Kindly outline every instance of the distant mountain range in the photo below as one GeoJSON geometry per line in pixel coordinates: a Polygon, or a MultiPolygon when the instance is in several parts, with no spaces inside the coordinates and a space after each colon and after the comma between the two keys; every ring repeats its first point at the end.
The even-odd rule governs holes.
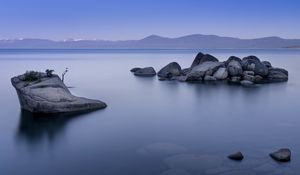
{"type": "Polygon", "coordinates": [[[88,49],[188,49],[211,48],[300,48],[300,39],[285,39],[278,37],[268,37],[252,39],[242,39],[230,37],[224,37],[213,35],[206,35],[197,34],[174,38],[170,38],[153,35],[147,37],[140,40],[109,41],[103,40],[75,40],[57,41],[42,39],[24,39],[4,40],[0,40],[0,49],[14,49],[12,48],[21,49],[88,49]]]}

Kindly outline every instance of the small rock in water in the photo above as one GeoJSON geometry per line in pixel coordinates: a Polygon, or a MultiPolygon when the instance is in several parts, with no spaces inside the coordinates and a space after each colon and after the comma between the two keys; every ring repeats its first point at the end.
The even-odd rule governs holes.
{"type": "Polygon", "coordinates": [[[255,82],[255,77],[252,75],[244,75],[243,79],[249,81],[253,82],[254,80],[255,82]]]}
{"type": "Polygon", "coordinates": [[[231,77],[229,81],[232,83],[239,83],[241,79],[241,77],[235,76],[233,77],[231,77]]]}
{"type": "Polygon", "coordinates": [[[236,160],[239,161],[243,160],[244,157],[242,153],[241,152],[237,152],[233,154],[231,154],[227,157],[232,160],[236,160]]]}
{"type": "Polygon", "coordinates": [[[240,82],[242,84],[240,85],[246,86],[250,86],[254,84],[252,81],[244,80],[240,82]]]}
{"type": "Polygon", "coordinates": [[[159,78],[159,81],[166,81],[168,79],[166,78],[159,78]]]}
{"type": "Polygon", "coordinates": [[[291,152],[288,148],[285,148],[281,149],[275,152],[271,153],[270,154],[271,157],[275,160],[281,162],[289,162],[291,158],[291,152]]]}
{"type": "Polygon", "coordinates": [[[259,83],[263,81],[263,77],[259,76],[261,75],[256,75],[255,78],[255,83],[259,83]]]}
{"type": "Polygon", "coordinates": [[[134,75],[139,76],[155,76],[156,74],[156,72],[154,68],[152,67],[144,67],[146,68],[142,68],[134,72],[134,75]]]}
{"type": "Polygon", "coordinates": [[[135,72],[141,69],[142,68],[136,67],[134,69],[133,67],[130,71],[134,73],[135,72]]]}

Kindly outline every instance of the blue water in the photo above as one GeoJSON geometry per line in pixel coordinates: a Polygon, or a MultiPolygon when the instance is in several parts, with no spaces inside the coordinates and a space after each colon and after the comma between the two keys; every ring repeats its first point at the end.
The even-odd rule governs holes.
{"type": "Polygon", "coordinates": [[[287,49],[251,50],[218,49],[216,50],[205,49],[201,50],[0,50],[0,104],[1,108],[0,123],[0,175],[62,175],[66,174],[79,175],[142,175],[231,174],[298,174],[300,170],[300,143],[299,136],[300,126],[299,109],[300,90],[300,50],[287,49]],[[159,81],[157,77],[149,78],[134,77],[129,70],[134,67],[153,66],[157,71],[169,62],[176,61],[183,67],[189,67],[198,51],[212,54],[222,60],[226,60],[230,55],[241,56],[256,55],[263,60],[268,60],[276,67],[283,67],[289,71],[289,79],[287,83],[266,84],[251,88],[221,84],[195,84],[170,81],[159,81]],[[43,71],[47,69],[54,69],[59,76],[67,66],[70,70],[66,75],[66,84],[71,87],[71,92],[76,95],[102,100],[108,104],[107,109],[73,117],[59,116],[55,118],[34,118],[27,112],[21,111],[16,93],[10,82],[10,78],[29,70],[43,71]],[[268,153],[286,146],[292,150],[292,162],[280,164],[269,158],[268,153]],[[246,158],[241,162],[234,162],[227,159],[226,155],[241,150],[246,158]]]}

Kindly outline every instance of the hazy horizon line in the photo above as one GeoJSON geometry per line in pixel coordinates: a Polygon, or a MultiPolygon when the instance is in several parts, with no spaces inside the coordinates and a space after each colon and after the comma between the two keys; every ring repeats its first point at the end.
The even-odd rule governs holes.
{"type": "Polygon", "coordinates": [[[111,39],[106,39],[92,38],[94,39],[88,38],[68,38],[59,40],[57,39],[46,38],[30,37],[11,38],[0,38],[0,41],[5,41],[5,40],[9,41],[14,40],[31,40],[29,39],[36,40],[46,40],[58,42],[77,41],[109,41],[113,42],[126,41],[137,41],[145,39],[151,37],[159,37],[169,39],[173,39],[185,37],[190,36],[202,35],[203,36],[214,36],[219,37],[232,38],[244,40],[252,40],[266,38],[277,38],[289,40],[296,40],[300,39],[300,38],[286,38],[278,36],[267,36],[251,38],[244,38],[238,37],[228,36],[213,34],[205,34],[195,33],[193,34],[188,34],[171,37],[169,36],[165,36],[157,34],[153,34],[147,35],[146,36],[142,38],[128,39],[121,39],[117,40],[111,39]]]}

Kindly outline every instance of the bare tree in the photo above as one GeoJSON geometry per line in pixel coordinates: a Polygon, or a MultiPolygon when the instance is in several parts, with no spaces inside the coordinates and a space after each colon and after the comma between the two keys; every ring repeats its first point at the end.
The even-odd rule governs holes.
{"type": "Polygon", "coordinates": [[[62,74],[62,82],[64,82],[64,77],[67,72],[68,72],[68,68],[66,68],[64,72],[62,74]]]}

